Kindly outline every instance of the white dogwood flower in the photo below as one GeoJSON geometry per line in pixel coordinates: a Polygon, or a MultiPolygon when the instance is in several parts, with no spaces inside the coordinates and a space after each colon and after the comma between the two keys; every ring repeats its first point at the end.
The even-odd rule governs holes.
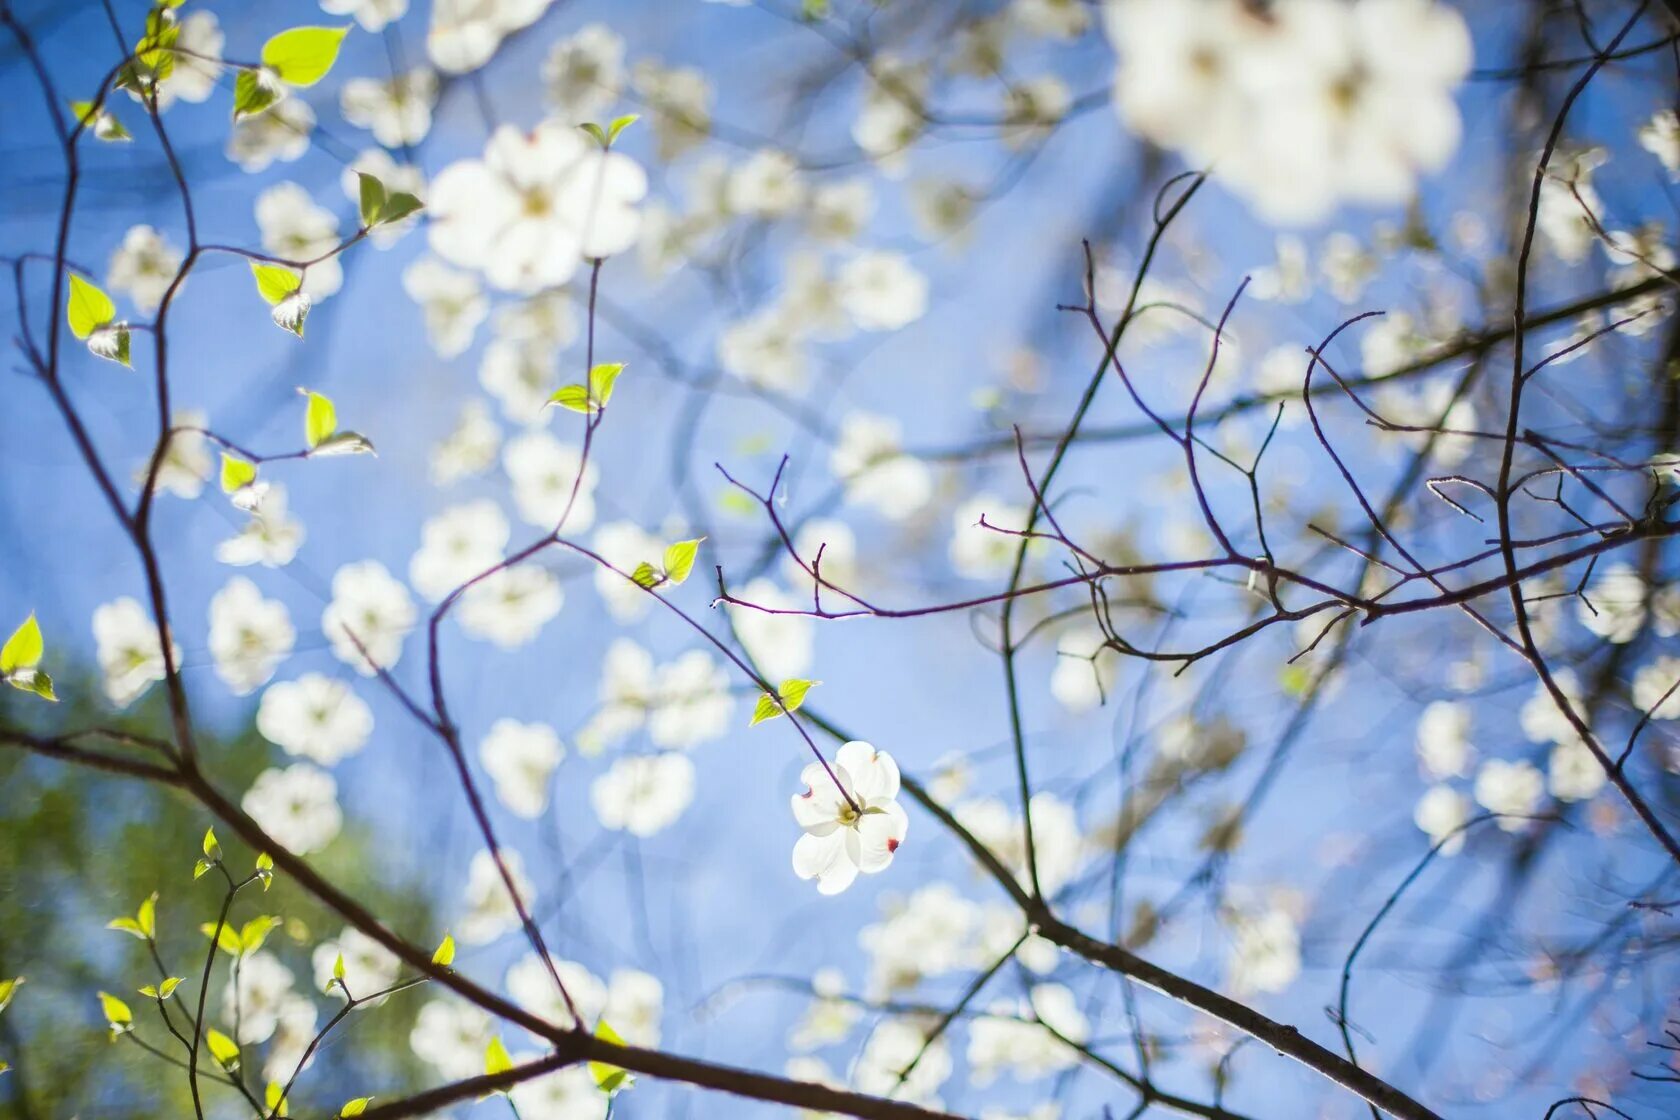
{"type": "Polygon", "coordinates": [[[415,609],[407,588],[393,578],[382,564],[369,560],[341,566],[332,579],[333,598],[322,615],[322,629],[331,643],[333,654],[365,676],[393,667],[401,656],[403,640],[416,621],[415,609]]]}
{"type": "Polygon", "coordinates": [[[271,768],[259,774],[241,801],[242,808],[275,841],[295,854],[303,855],[323,848],[337,836],[344,822],[337,798],[337,785],[331,774],[304,761],[283,769],[271,768]]]}
{"type": "Polygon", "coordinates": [[[528,134],[504,125],[491,136],[481,160],[462,160],[448,166],[434,180],[429,201],[431,245],[446,261],[482,270],[492,285],[510,291],[529,291],[565,283],[585,259],[602,259],[634,245],[640,224],[636,205],[647,192],[647,176],[639,164],[621,153],[607,151],[580,130],[558,121],[544,121],[528,134]]]}
{"type": "Polygon", "coordinates": [[[830,763],[812,762],[800,774],[807,789],[791,798],[792,812],[803,833],[794,846],[792,860],[795,873],[802,879],[817,879],[820,893],[832,895],[845,890],[861,873],[876,873],[886,869],[905,836],[909,818],[897,801],[900,785],[899,769],[891,756],[866,742],[852,741],[843,745],[830,763]]]}
{"type": "Polygon", "coordinates": [[[184,259],[184,254],[168,242],[160,232],[148,225],[135,225],[128,230],[120,247],[111,255],[106,282],[115,291],[128,293],[136,308],[147,315],[155,312],[178,272],[184,259]]]}
{"type": "Polygon", "coordinates": [[[255,722],[259,733],[290,755],[302,756],[327,767],[362,749],[373,730],[374,720],[370,707],[345,683],[317,673],[308,673],[292,681],[277,682],[266,688],[259,703],[255,722]]]}
{"type": "Polygon", "coordinates": [[[496,721],[480,745],[480,760],[492,779],[497,797],[510,812],[525,819],[536,819],[548,806],[550,779],[565,753],[559,738],[552,728],[544,724],[526,723],[504,718],[496,721]]]}
{"type": "Polygon", "coordinates": [[[695,786],[695,766],[684,754],[662,753],[657,755],[622,757],[590,785],[590,799],[600,825],[610,830],[625,830],[638,837],[651,836],[672,824],[693,801],[695,786]]]}
{"type": "Polygon", "coordinates": [[[409,564],[409,580],[415,590],[432,602],[440,602],[458,587],[501,562],[511,531],[506,518],[495,502],[489,499],[479,499],[450,507],[426,521],[421,529],[422,543],[409,564]]]}
{"type": "Polygon", "coordinates": [[[263,598],[255,584],[243,577],[234,577],[212,598],[209,607],[209,644],[217,674],[236,695],[245,696],[268,681],[280,663],[291,652],[296,636],[286,606],[277,600],[263,598]]]}
{"type": "MultiPolygon", "coordinates": [[[[153,682],[163,680],[166,675],[165,661],[157,627],[149,614],[138,601],[130,597],[123,597],[95,608],[92,619],[97,659],[104,677],[104,689],[109,700],[118,707],[126,707],[146,691],[153,682]]],[[[180,665],[179,647],[171,642],[175,664],[180,665]]]]}

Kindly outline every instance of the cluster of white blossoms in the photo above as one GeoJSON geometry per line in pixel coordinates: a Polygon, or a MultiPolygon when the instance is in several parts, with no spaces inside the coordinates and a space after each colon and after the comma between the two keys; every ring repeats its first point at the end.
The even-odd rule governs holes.
{"type": "Polygon", "coordinates": [[[800,774],[806,789],[791,798],[793,816],[803,831],[793,849],[793,868],[801,879],[816,879],[820,893],[833,895],[846,889],[861,873],[877,873],[888,867],[908,828],[908,816],[897,802],[900,785],[900,773],[892,757],[863,741],[846,742],[831,761],[809,763],[800,774]]]}
{"type": "Polygon", "coordinates": [[[1282,0],[1262,8],[1235,0],[1107,0],[1104,25],[1118,56],[1113,102],[1123,121],[1148,140],[1179,151],[1245,196],[1266,220],[1288,223],[1317,221],[1344,201],[1391,206],[1410,199],[1419,176],[1443,168],[1459,144],[1461,125],[1453,94],[1472,64],[1472,42],[1462,15],[1435,0],[1282,0]]]}
{"type": "Polygon", "coordinates": [[[1268,900],[1263,906],[1234,908],[1224,916],[1232,937],[1227,964],[1227,975],[1231,988],[1239,994],[1282,992],[1298,978],[1301,968],[1301,943],[1295,900],[1286,894],[1268,900]]]}

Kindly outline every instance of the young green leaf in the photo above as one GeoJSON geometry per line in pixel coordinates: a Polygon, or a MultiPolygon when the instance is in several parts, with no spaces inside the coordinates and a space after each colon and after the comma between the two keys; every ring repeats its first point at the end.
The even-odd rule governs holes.
{"type": "Polygon", "coordinates": [[[98,995],[104,1016],[113,1033],[121,1033],[132,1028],[133,1018],[131,1009],[122,999],[102,991],[98,995]]]}
{"type": "Polygon", "coordinates": [[[106,928],[110,930],[127,933],[141,940],[145,940],[147,936],[134,919],[127,917],[119,917],[108,922],[106,928]]]}
{"type": "Polygon", "coordinates": [[[347,1101],[338,1112],[338,1118],[350,1118],[362,1115],[372,1100],[372,1097],[358,1097],[347,1101]]]}
{"type": "Polygon", "coordinates": [[[446,968],[452,965],[457,950],[452,935],[446,934],[431,958],[431,962],[435,965],[446,968]]]}
{"type": "MultiPolygon", "coordinates": [[[[254,482],[257,476],[257,468],[255,464],[224,451],[221,458],[220,484],[224,493],[232,494],[254,482]]],[[[206,850],[206,855],[212,859],[218,858],[206,850]]]]}
{"type": "Polygon", "coordinates": [[[104,107],[96,107],[93,102],[70,102],[71,111],[82,125],[94,135],[96,139],[113,142],[131,140],[132,136],[119,120],[104,107]]]}
{"type": "Polygon", "coordinates": [[[231,926],[224,924],[218,927],[216,923],[207,923],[200,925],[201,931],[206,937],[214,937],[218,949],[236,958],[241,955],[242,947],[240,935],[231,926]]]}
{"type": "Polygon", "coordinates": [[[32,611],[0,649],[0,674],[10,675],[21,669],[34,669],[44,656],[44,641],[35,615],[32,611]]]}
{"type": "Polygon", "coordinates": [[[589,374],[589,394],[597,409],[604,408],[611,398],[616,381],[625,367],[623,363],[602,363],[593,367],[589,374]]]}
{"type": "Polygon", "coordinates": [[[631,578],[636,584],[644,588],[650,589],[656,586],[660,581],[660,574],[649,562],[641,562],[633,570],[631,578]]]}
{"type": "Polygon", "coordinates": [[[278,304],[298,290],[301,284],[301,276],[290,268],[274,264],[251,261],[250,265],[259,293],[266,302],[272,306],[278,304]]]}
{"type": "Polygon", "coordinates": [[[14,997],[19,987],[25,983],[25,977],[20,976],[10,979],[0,980],[0,1011],[4,1011],[14,997]]]}
{"type": "Polygon", "coordinates": [[[625,129],[639,120],[639,114],[624,114],[611,121],[606,131],[605,146],[609,147],[625,129]]]}
{"type": "Polygon", "coordinates": [[[599,125],[592,122],[585,122],[577,126],[597,141],[603,149],[609,147],[609,142],[605,132],[599,125]]]}
{"type": "Polygon", "coordinates": [[[335,433],[310,449],[310,457],[318,458],[357,454],[376,454],[375,449],[370,440],[359,433],[347,429],[335,433]]]}
{"type": "Polygon", "coordinates": [[[285,1086],[276,1081],[270,1081],[265,1090],[265,1107],[269,1115],[276,1117],[286,1117],[288,1113],[288,1103],[285,1096],[285,1086]]]}
{"type": "Polygon", "coordinates": [[[499,1037],[492,1037],[487,1046],[485,1058],[484,1072],[486,1076],[493,1076],[507,1071],[514,1067],[508,1052],[499,1037]]]}
{"type": "Polygon", "coordinates": [[[305,322],[312,307],[312,299],[309,294],[300,290],[286,297],[272,307],[271,318],[275,325],[292,333],[301,339],[304,335],[305,322]]]}
{"type": "Polygon", "coordinates": [[[193,878],[195,881],[200,878],[210,870],[213,865],[209,861],[202,859],[198,859],[195,863],[193,871],[193,878]]]}
{"type": "Polygon", "coordinates": [[[255,863],[255,874],[261,882],[265,894],[270,887],[274,876],[272,857],[266,853],[258,854],[255,863]]]}
{"type": "Polygon", "coordinates": [[[332,972],[332,979],[342,984],[345,980],[345,964],[342,952],[337,954],[334,962],[332,972]]]}
{"type": "Polygon", "coordinates": [[[666,578],[671,582],[679,585],[685,582],[690,575],[697,556],[699,546],[705,538],[681,541],[670,545],[665,549],[662,560],[666,578]]]}
{"type": "Polygon", "coordinates": [[[371,227],[379,223],[387,201],[385,187],[377,178],[364,172],[357,172],[359,183],[359,209],[361,222],[364,227],[371,227]]]}
{"type": "MultiPolygon", "coordinates": [[[[610,1097],[631,1087],[633,1078],[629,1071],[609,1063],[591,1060],[587,1066],[598,1088],[610,1097]]],[[[603,1018],[598,1022],[594,1032],[596,1038],[611,1045],[621,1047],[625,1045],[624,1041],[603,1018]]]]}
{"type": "Polygon", "coordinates": [[[214,1028],[209,1028],[205,1035],[205,1040],[211,1055],[222,1068],[230,1073],[236,1071],[240,1064],[240,1050],[236,1043],[225,1034],[214,1028]]]}
{"type": "Polygon", "coordinates": [[[245,69],[239,72],[235,79],[233,119],[236,123],[243,119],[261,114],[279,100],[280,91],[276,89],[277,81],[271,73],[266,74],[258,70],[245,69]]]}
{"type": "Polygon", "coordinates": [[[273,929],[281,924],[279,918],[265,915],[250,919],[241,928],[238,937],[240,951],[247,955],[259,949],[273,929]]]}
{"type": "Polygon", "coordinates": [[[131,367],[131,331],[125,322],[116,322],[96,328],[87,338],[88,350],[96,356],[118,363],[126,367],[131,367]]]}
{"type": "Polygon", "coordinates": [[[76,338],[85,341],[97,329],[111,322],[115,316],[115,305],[107,294],[96,285],[72,272],[69,276],[69,295],[66,308],[69,327],[76,338]]]}
{"type": "Polygon", "coordinates": [[[557,389],[549,399],[549,403],[556,404],[571,411],[587,414],[593,411],[588,391],[583,385],[570,384],[557,389]]]}
{"type": "Polygon", "coordinates": [[[322,79],[333,66],[350,27],[346,25],[340,28],[324,27],[298,27],[280,33],[269,39],[263,47],[261,61],[288,85],[303,87],[311,86],[322,79]]]}
{"type": "Polygon", "coordinates": [[[184,982],[184,978],[178,977],[166,977],[158,987],[158,994],[159,998],[166,999],[170,998],[179,985],[184,982]]]}
{"type": "Polygon", "coordinates": [[[155,892],[146,899],[139,905],[136,916],[136,922],[145,937],[149,939],[155,937],[156,927],[156,902],[157,896],[155,892]]]}
{"type": "MultiPolygon", "coordinates": [[[[202,850],[205,857],[212,861],[219,861],[221,857],[221,849],[212,827],[206,829],[202,842],[202,850]]],[[[224,489],[227,485],[227,469],[226,456],[224,456],[223,479],[224,489]]],[[[240,482],[235,486],[247,484],[251,480],[247,478],[240,482]]],[[[254,467],[251,475],[254,477],[254,467]]]]}
{"type": "Polygon", "coordinates": [[[423,202],[411,193],[399,192],[387,196],[379,218],[380,224],[390,224],[400,221],[424,207],[423,202]]]}
{"type": "Polygon", "coordinates": [[[336,408],[331,399],[317,392],[299,389],[307,400],[305,423],[306,446],[312,450],[317,448],[337,431],[336,408]]]}
{"type": "Polygon", "coordinates": [[[779,699],[767,692],[759,696],[749,727],[799,709],[810,689],[821,682],[801,679],[787,679],[782,682],[778,690],[779,699]]]}

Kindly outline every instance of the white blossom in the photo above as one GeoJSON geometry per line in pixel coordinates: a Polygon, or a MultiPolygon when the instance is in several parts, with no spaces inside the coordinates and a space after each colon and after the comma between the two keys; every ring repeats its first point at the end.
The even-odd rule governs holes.
{"type": "Polygon", "coordinates": [[[1430,786],[1419,799],[1414,807],[1413,818],[1415,825],[1430,838],[1431,843],[1440,845],[1440,855],[1455,855],[1464,846],[1464,835],[1457,832],[1469,818],[1471,807],[1469,800],[1463,794],[1444,784],[1430,786]]]}
{"type": "Polygon", "coordinates": [[[317,673],[308,673],[293,681],[276,682],[264,690],[255,719],[258,732],[290,755],[301,756],[327,767],[361,750],[373,730],[374,720],[370,707],[346,684],[317,673]]]}
{"type": "Polygon", "coordinates": [[[382,564],[369,560],[345,565],[337,570],[332,581],[333,598],[322,615],[322,629],[328,638],[335,656],[365,676],[375,676],[378,670],[393,668],[401,656],[403,640],[416,621],[415,607],[406,587],[394,579],[382,564]]]}
{"type": "Polygon", "coordinates": [[[820,893],[827,895],[844,891],[860,873],[876,873],[886,869],[907,832],[908,816],[897,802],[900,784],[899,770],[892,757],[863,741],[845,743],[830,762],[811,762],[800,774],[806,790],[791,797],[793,815],[803,831],[793,849],[793,868],[801,879],[816,879],[820,893]]]}
{"type": "Polygon", "coordinates": [[[565,754],[559,738],[552,728],[544,724],[524,723],[504,718],[496,721],[479,746],[480,760],[492,779],[498,800],[515,816],[531,820],[541,816],[548,804],[551,776],[565,754]]]}
{"type": "Polygon", "coordinates": [[[148,225],[135,225],[128,230],[119,249],[111,255],[106,281],[113,291],[128,293],[136,308],[143,313],[149,314],[157,310],[184,261],[184,254],[168,242],[160,232],[148,225]]]}
{"type": "Polygon", "coordinates": [[[296,855],[303,855],[323,848],[339,834],[343,819],[337,799],[337,785],[331,774],[304,761],[282,768],[271,768],[260,773],[242,799],[242,808],[276,842],[296,855]]]}
{"type": "MultiPolygon", "coordinates": [[[[487,849],[475,853],[470,863],[465,896],[467,908],[458,925],[460,940],[467,944],[487,944],[520,927],[519,912],[504,880],[495,857],[487,849]]],[[[518,852],[503,848],[500,853],[501,863],[528,912],[535,897],[534,888],[524,873],[523,862],[518,852]]],[[[475,1072],[482,1072],[482,1047],[479,1066],[475,1072]]]]}
{"type": "Polygon", "coordinates": [[[255,584],[243,577],[234,577],[212,598],[209,607],[209,645],[218,675],[236,695],[246,695],[268,681],[280,663],[290,654],[296,635],[284,603],[263,597],[255,584]]]}
{"type": "Polygon", "coordinates": [[[595,515],[594,490],[599,475],[593,464],[584,464],[580,449],[570,444],[563,444],[545,431],[533,431],[509,440],[503,450],[503,465],[513,485],[514,501],[520,517],[527,523],[548,530],[555,529],[563,516],[567,517],[565,528],[572,532],[583,532],[593,524],[595,515]]]}
{"type": "MultiPolygon", "coordinates": [[[[92,624],[96,645],[96,656],[104,677],[104,688],[107,698],[118,707],[126,707],[144,693],[153,682],[163,680],[166,675],[166,666],[158,629],[152,618],[136,599],[123,597],[98,607],[93,611],[92,624]]],[[[171,641],[173,663],[180,665],[180,648],[171,641]]]]}
{"type": "Polygon", "coordinates": [[[1482,764],[1476,775],[1473,792],[1476,802],[1494,814],[1502,814],[1497,822],[1502,830],[1513,832],[1524,829],[1528,822],[1523,818],[1536,812],[1545,790],[1545,781],[1539,770],[1525,761],[1510,762],[1491,758],[1482,764]]]}
{"type": "Polygon", "coordinates": [[[437,73],[430,68],[421,66],[389,78],[355,78],[346,81],[340,90],[340,108],[345,121],[353,126],[369,130],[378,143],[388,148],[400,148],[420,143],[431,129],[432,111],[438,96],[437,73]]]}
{"type": "Polygon", "coordinates": [[[590,799],[598,820],[605,829],[627,831],[638,837],[651,836],[673,824],[693,800],[695,785],[695,767],[687,757],[681,754],[664,753],[650,756],[632,756],[620,758],[590,785],[590,799]]]}

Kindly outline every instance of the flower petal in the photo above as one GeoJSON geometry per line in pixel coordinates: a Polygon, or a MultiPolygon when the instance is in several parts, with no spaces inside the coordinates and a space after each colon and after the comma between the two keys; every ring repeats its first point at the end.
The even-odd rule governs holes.
{"type": "Polygon", "coordinates": [[[859,846],[858,862],[862,871],[869,873],[881,871],[889,865],[897,848],[902,842],[907,830],[908,819],[903,809],[895,803],[890,803],[880,812],[868,812],[858,823],[859,846]]]}

